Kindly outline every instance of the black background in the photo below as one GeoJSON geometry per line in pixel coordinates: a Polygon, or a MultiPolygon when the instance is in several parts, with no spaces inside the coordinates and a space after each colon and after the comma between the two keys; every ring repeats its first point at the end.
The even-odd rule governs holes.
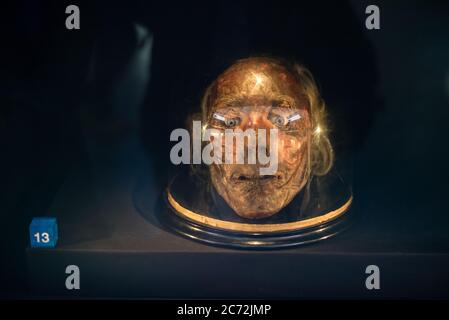
{"type": "MultiPolygon", "coordinates": [[[[410,247],[433,246],[433,252],[445,253],[449,252],[449,222],[447,204],[448,159],[447,122],[449,116],[449,5],[443,1],[376,1],[381,11],[381,30],[366,30],[364,23],[366,2],[324,1],[237,1],[175,2],[171,1],[77,2],[81,10],[81,30],[65,29],[65,1],[19,1],[2,9],[0,89],[1,206],[2,246],[1,293],[6,296],[21,296],[26,290],[24,249],[28,241],[27,228],[31,218],[44,212],[73,166],[89,158],[89,140],[92,135],[101,135],[106,145],[110,136],[137,129],[158,175],[156,185],[163,189],[169,170],[170,130],[183,126],[187,115],[198,108],[198,103],[207,84],[236,59],[254,55],[271,55],[289,58],[305,64],[313,73],[329,106],[334,144],[338,152],[352,154],[354,161],[354,189],[361,197],[364,206],[374,212],[395,212],[378,227],[400,229],[403,222],[407,225],[404,231],[413,235],[410,247]],[[134,33],[134,24],[145,27],[153,35],[149,84],[145,84],[142,103],[133,110],[117,109],[114,103],[115,91],[131,56],[142,44],[134,33]],[[136,111],[136,122],[126,120],[126,114],[136,111]]],[[[129,99],[133,94],[133,84],[121,86],[121,99],[129,99]]],[[[373,215],[367,218],[375,223],[379,218],[373,215]]]]}

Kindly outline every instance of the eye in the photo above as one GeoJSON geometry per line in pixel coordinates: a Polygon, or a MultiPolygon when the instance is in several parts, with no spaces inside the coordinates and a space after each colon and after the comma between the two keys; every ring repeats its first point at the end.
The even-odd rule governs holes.
{"type": "Polygon", "coordinates": [[[286,119],[283,116],[275,114],[271,114],[269,117],[269,120],[275,125],[279,127],[284,127],[287,123],[286,119]]]}
{"type": "Polygon", "coordinates": [[[233,118],[225,119],[225,126],[228,128],[232,128],[240,124],[240,118],[238,117],[233,118]]]}
{"type": "Polygon", "coordinates": [[[241,121],[240,117],[228,117],[220,113],[214,113],[213,116],[213,120],[219,128],[220,127],[233,128],[233,127],[238,126],[241,122],[241,121]]]}

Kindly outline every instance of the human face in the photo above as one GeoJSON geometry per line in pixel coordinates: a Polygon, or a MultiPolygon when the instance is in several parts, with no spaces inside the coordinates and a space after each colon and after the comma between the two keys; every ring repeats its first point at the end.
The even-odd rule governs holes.
{"type": "MultiPolygon", "coordinates": [[[[238,164],[213,164],[209,167],[212,183],[217,192],[238,215],[245,218],[254,219],[268,217],[275,214],[288,204],[305,185],[309,176],[311,123],[307,101],[303,95],[301,85],[292,72],[275,60],[262,58],[240,60],[223,73],[213,84],[206,112],[208,126],[223,132],[227,129],[254,130],[264,129],[269,137],[270,130],[277,129],[277,149],[278,169],[274,174],[266,175],[260,174],[261,162],[238,164]]],[[[245,141],[245,153],[249,154],[251,147],[259,150],[259,145],[250,145],[245,141]]],[[[270,141],[266,139],[266,145],[262,149],[269,149],[270,141]]]]}

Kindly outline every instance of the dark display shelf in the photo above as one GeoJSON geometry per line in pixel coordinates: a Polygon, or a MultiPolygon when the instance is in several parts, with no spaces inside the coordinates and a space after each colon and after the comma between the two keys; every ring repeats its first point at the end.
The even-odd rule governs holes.
{"type": "MultiPolygon", "coordinates": [[[[166,230],[154,215],[141,213],[135,208],[142,207],[146,213],[155,212],[160,204],[161,189],[153,186],[148,164],[137,142],[126,140],[113,151],[106,151],[87,166],[78,168],[62,186],[47,214],[58,217],[59,241],[55,249],[27,248],[27,254],[30,290],[36,296],[97,297],[195,298],[434,298],[449,298],[449,230],[441,212],[429,212],[426,216],[409,213],[405,219],[396,202],[372,201],[369,193],[364,197],[356,190],[353,211],[359,217],[351,228],[333,238],[316,243],[289,249],[275,250],[239,250],[210,246],[187,239],[166,230]],[[80,290],[67,290],[65,286],[66,275],[65,270],[68,265],[77,265],[80,270],[80,290]],[[369,264],[380,267],[380,290],[368,290],[364,284],[368,275],[364,271],[369,264]],[[134,201],[143,201],[137,207],[134,201]]],[[[360,190],[368,190],[359,184],[360,190]]]]}

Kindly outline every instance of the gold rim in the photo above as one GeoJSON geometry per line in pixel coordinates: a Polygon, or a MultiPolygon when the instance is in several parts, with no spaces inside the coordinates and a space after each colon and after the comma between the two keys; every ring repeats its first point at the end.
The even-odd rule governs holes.
{"type": "Polygon", "coordinates": [[[315,226],[325,222],[327,222],[340,216],[346,212],[352,204],[353,199],[352,194],[348,201],[339,208],[317,217],[293,222],[273,224],[253,224],[233,222],[221,220],[205,216],[194,212],[184,207],[177,202],[168,189],[167,194],[169,203],[177,214],[182,217],[209,227],[211,227],[229,231],[248,232],[253,233],[266,233],[275,232],[292,231],[315,226]]]}

